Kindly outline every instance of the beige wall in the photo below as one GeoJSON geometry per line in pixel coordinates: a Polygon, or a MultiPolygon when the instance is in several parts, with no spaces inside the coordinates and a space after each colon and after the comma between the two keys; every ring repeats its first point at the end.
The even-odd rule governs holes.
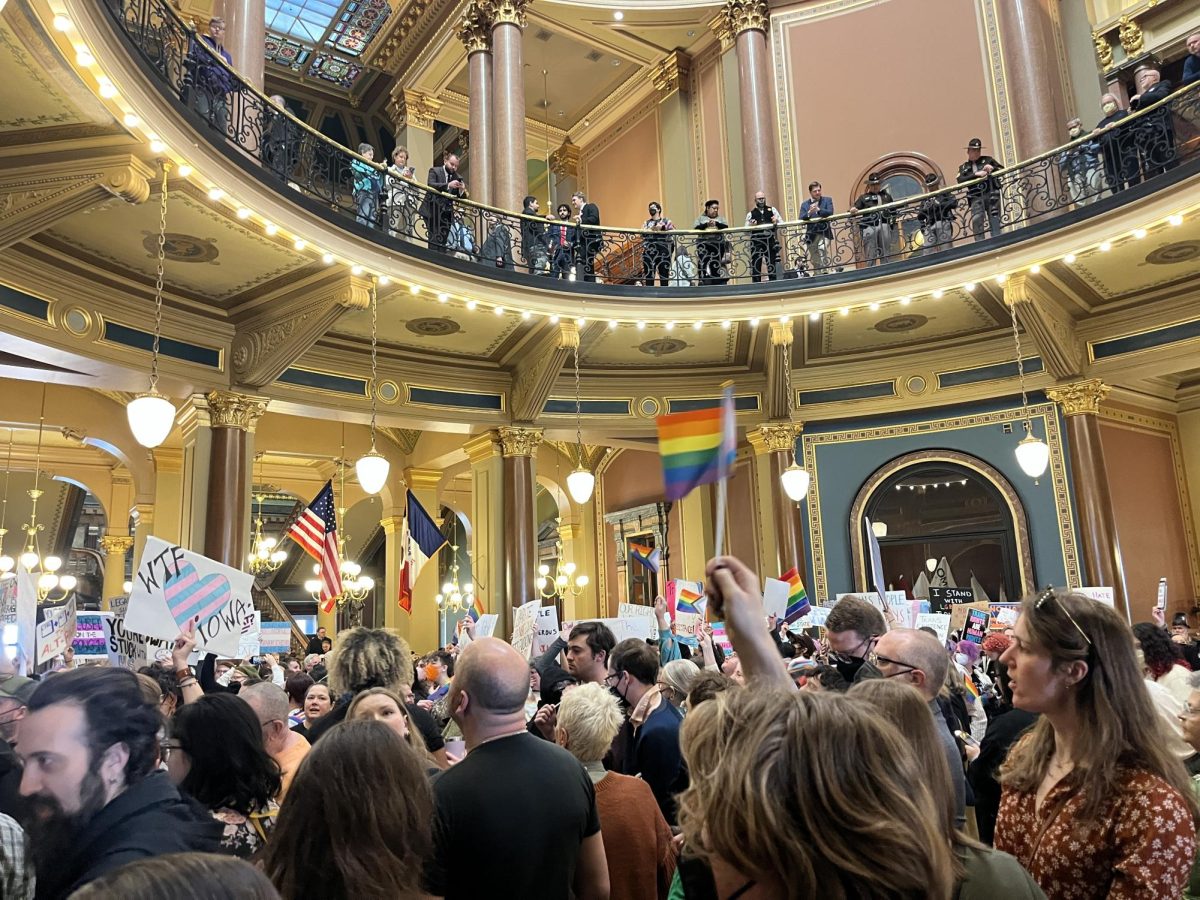
{"type": "MultiPolygon", "coordinates": [[[[719,56],[713,64],[700,71],[696,79],[698,91],[695,101],[698,108],[700,153],[703,169],[699,182],[697,209],[689,211],[689,215],[679,217],[686,220],[689,226],[701,210],[701,204],[708,198],[719,198],[727,212],[731,209],[730,184],[728,168],[726,129],[724,109],[723,67],[719,56]]],[[[732,135],[730,139],[740,141],[740,134],[732,135]]]]}
{"type": "MultiPolygon", "coordinates": [[[[639,228],[646,220],[648,202],[660,199],[663,189],[660,176],[659,149],[661,144],[656,109],[629,125],[622,125],[601,139],[595,149],[583,148],[582,161],[588,199],[599,204],[602,222],[605,226],[639,228]]],[[[678,213],[667,209],[667,214],[681,227],[678,213]]]]}

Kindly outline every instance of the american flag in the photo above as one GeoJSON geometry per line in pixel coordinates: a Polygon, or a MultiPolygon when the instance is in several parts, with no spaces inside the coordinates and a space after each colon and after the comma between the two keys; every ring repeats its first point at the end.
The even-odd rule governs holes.
{"type": "Polygon", "coordinates": [[[341,563],[337,537],[336,513],[331,482],[327,482],[317,496],[306,508],[287,533],[299,546],[319,563],[318,577],[321,582],[320,601],[322,610],[329,613],[334,608],[335,598],[343,592],[341,577],[341,563]]]}

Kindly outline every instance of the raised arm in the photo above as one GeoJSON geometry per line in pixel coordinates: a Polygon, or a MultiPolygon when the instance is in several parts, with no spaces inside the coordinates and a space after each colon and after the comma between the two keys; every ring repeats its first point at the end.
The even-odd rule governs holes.
{"type": "Polygon", "coordinates": [[[710,608],[712,615],[725,622],[727,635],[741,663],[743,673],[747,681],[756,680],[768,686],[795,690],[795,684],[787,675],[786,668],[767,627],[758,578],[743,562],[733,556],[719,556],[709,561],[706,570],[710,595],[710,608]]]}

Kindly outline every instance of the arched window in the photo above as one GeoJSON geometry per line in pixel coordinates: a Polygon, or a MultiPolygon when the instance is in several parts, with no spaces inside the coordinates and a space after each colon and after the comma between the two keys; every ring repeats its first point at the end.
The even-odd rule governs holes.
{"type": "MultiPolygon", "coordinates": [[[[876,173],[881,176],[883,189],[897,202],[926,193],[924,179],[929,174],[935,174],[939,177],[938,187],[946,187],[946,182],[940,167],[929,158],[917,152],[910,151],[890,154],[878,159],[862,171],[855,184],[848,208],[866,191],[869,175],[876,173]]],[[[906,248],[914,247],[913,239],[919,230],[919,222],[912,215],[902,220],[903,235],[895,236],[902,239],[906,248]]]]}

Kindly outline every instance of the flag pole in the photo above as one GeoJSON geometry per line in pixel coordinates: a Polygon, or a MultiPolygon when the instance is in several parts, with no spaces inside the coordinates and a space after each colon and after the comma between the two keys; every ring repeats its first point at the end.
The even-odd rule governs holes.
{"type": "MultiPolygon", "coordinates": [[[[720,451],[720,476],[717,483],[717,519],[715,531],[715,555],[726,555],[725,539],[726,535],[726,524],[728,517],[728,493],[727,489],[730,470],[725,461],[725,430],[727,425],[732,425],[735,431],[734,442],[736,442],[736,425],[732,423],[726,423],[722,416],[722,443],[720,451]]],[[[727,380],[721,384],[723,407],[727,400],[732,404],[732,390],[735,383],[731,380],[727,380]]]]}

